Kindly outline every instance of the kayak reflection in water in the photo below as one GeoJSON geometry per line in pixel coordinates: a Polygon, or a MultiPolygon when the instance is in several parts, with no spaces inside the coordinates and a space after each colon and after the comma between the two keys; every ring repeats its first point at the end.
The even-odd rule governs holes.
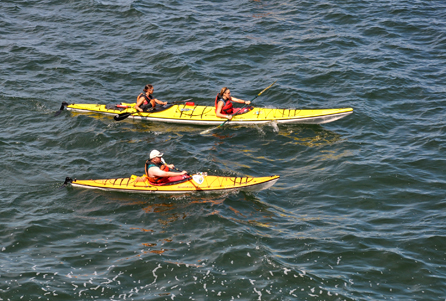
{"type": "Polygon", "coordinates": [[[149,160],[146,161],[145,166],[145,176],[139,177],[135,179],[135,182],[144,182],[148,179],[151,184],[161,184],[177,180],[176,177],[180,176],[182,180],[183,178],[182,176],[187,174],[187,171],[183,170],[184,171],[175,172],[169,171],[176,168],[173,164],[166,164],[163,158],[162,159],[163,154],[157,150],[152,150],[150,154],[149,160]]]}
{"type": "MultiPolygon", "coordinates": [[[[215,102],[216,111],[216,116],[221,118],[225,118],[229,120],[231,120],[234,114],[239,114],[244,113],[239,111],[240,109],[236,109],[234,110],[232,103],[232,102],[243,103],[248,105],[252,102],[240,99],[233,97],[231,97],[231,93],[228,87],[223,87],[220,92],[216,97],[215,102]]],[[[245,110],[246,108],[241,109],[245,110]]]]}
{"type": "Polygon", "coordinates": [[[147,112],[150,108],[154,108],[157,104],[166,105],[167,103],[168,102],[163,102],[153,97],[152,94],[154,91],[154,89],[152,85],[149,84],[144,87],[143,92],[145,93],[140,93],[137,98],[137,103],[136,101],[135,109],[140,112],[147,112]]]}

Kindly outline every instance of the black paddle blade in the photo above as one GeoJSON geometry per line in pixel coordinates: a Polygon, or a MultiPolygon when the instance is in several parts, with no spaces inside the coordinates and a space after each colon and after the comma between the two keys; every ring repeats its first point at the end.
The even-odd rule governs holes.
{"type": "Polygon", "coordinates": [[[59,110],[55,113],[54,117],[56,117],[65,109],[63,108],[69,104],[65,102],[64,102],[62,102],[62,104],[59,110]]]}
{"type": "Polygon", "coordinates": [[[127,118],[133,114],[134,113],[124,113],[114,116],[114,120],[119,121],[123,120],[127,118]]]}
{"type": "Polygon", "coordinates": [[[73,179],[69,178],[71,177],[66,177],[66,178],[62,186],[59,187],[59,189],[65,187],[70,183],[72,183],[73,179]]]}

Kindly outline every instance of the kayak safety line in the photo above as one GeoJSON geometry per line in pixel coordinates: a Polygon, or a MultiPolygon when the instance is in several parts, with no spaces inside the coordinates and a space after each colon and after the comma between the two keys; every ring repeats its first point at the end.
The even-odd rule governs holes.
{"type": "Polygon", "coordinates": [[[201,119],[203,119],[203,114],[204,114],[207,107],[206,105],[202,111],[201,115],[201,119]]]}

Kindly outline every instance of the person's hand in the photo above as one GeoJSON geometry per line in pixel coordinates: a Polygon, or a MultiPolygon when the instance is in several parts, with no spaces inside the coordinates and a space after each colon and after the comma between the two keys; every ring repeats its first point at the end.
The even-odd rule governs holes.
{"type": "Polygon", "coordinates": [[[183,175],[187,174],[187,171],[184,170],[180,173],[183,175]]]}
{"type": "Polygon", "coordinates": [[[251,102],[252,101],[244,101],[246,102],[244,103],[249,105],[251,102]]]}
{"type": "Polygon", "coordinates": [[[174,164],[170,164],[166,165],[169,169],[175,169],[175,168],[174,164]]]}
{"type": "Polygon", "coordinates": [[[227,119],[230,120],[232,120],[233,115],[227,115],[227,119]]]}

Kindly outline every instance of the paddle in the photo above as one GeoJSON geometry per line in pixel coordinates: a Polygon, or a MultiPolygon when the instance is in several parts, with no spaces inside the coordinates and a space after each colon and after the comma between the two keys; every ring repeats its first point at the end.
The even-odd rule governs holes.
{"type": "MultiPolygon", "coordinates": [[[[206,134],[218,128],[223,126],[230,121],[228,118],[227,120],[218,126],[214,128],[209,129],[201,132],[200,134],[206,134]]],[[[258,97],[271,87],[277,82],[277,80],[263,90],[258,94],[250,101],[251,103],[258,97]]],[[[241,110],[247,105],[245,104],[237,113],[232,116],[234,116],[239,114],[238,112],[239,112],[243,111],[241,110]]]]}
{"type": "MultiPolygon", "coordinates": [[[[136,112],[128,113],[122,113],[115,116],[114,115],[114,120],[119,121],[123,120],[134,114],[138,113],[142,113],[136,110],[134,111],[136,112]]],[[[190,98],[190,99],[178,101],[176,101],[172,103],[167,103],[172,105],[185,102],[190,100],[193,98],[190,98]]],[[[152,110],[155,108],[151,108],[152,110]]],[[[150,112],[150,108],[149,111],[147,112],[150,112]]]]}
{"type": "Polygon", "coordinates": [[[69,104],[65,102],[65,101],[63,102],[62,103],[62,104],[59,110],[55,113],[54,117],[56,117],[65,109],[63,108],[69,104]]]}
{"type": "Polygon", "coordinates": [[[61,184],[63,185],[58,188],[60,189],[66,187],[68,184],[73,182],[73,179],[69,178],[71,177],[66,177],[66,178],[63,184],[61,184]]]}

